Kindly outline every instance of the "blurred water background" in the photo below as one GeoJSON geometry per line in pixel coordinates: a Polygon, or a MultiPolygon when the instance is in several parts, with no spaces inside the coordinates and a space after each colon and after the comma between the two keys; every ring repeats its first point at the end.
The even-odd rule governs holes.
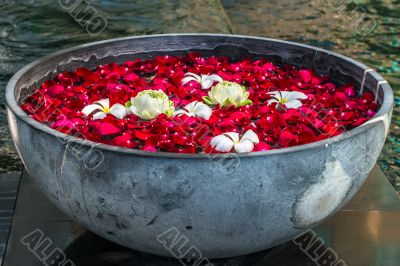
{"type": "Polygon", "coordinates": [[[173,0],[169,1],[157,0],[120,1],[100,0],[87,1],[79,0],[27,0],[23,1],[9,0],[0,0],[0,162],[0,174],[20,170],[22,165],[13,147],[8,130],[5,112],[4,89],[9,78],[20,68],[32,61],[57,50],[92,41],[125,36],[162,33],[187,32],[201,32],[247,34],[276,38],[304,43],[332,50],[351,57],[376,69],[388,80],[395,92],[395,107],[390,135],[379,160],[379,165],[397,190],[400,191],[400,56],[400,0],[254,0],[173,0]]]}

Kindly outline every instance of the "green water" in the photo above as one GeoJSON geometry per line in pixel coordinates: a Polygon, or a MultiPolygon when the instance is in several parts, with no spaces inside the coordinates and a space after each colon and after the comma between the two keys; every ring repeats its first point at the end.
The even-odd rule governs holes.
{"type": "MultiPolygon", "coordinates": [[[[104,31],[96,30],[96,37],[88,33],[86,27],[81,24],[90,23],[90,16],[85,18],[79,23],[76,19],[81,17],[74,15],[73,8],[67,9],[78,0],[44,1],[27,0],[23,1],[7,0],[0,0],[0,92],[3,96],[5,84],[12,74],[28,63],[54,51],[79,44],[99,40],[124,36],[161,33],[186,32],[204,32],[246,34],[277,38],[309,44],[332,50],[354,58],[378,70],[391,83],[396,95],[396,106],[394,111],[391,132],[378,163],[395,187],[400,191],[400,113],[399,109],[400,101],[400,0],[369,0],[362,1],[340,0],[276,0],[272,1],[260,0],[235,1],[231,0],[202,0],[192,1],[184,0],[162,1],[149,0],[143,1],[88,1],[90,7],[107,23],[104,31]]],[[[4,108],[4,97],[0,97],[0,168],[0,172],[19,170],[21,166],[9,136],[4,108]]]]}

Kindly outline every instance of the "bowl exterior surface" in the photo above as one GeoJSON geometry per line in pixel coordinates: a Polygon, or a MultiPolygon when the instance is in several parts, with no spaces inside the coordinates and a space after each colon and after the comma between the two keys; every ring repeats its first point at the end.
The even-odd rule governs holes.
{"type": "Polygon", "coordinates": [[[13,140],[28,172],[34,178],[48,198],[73,219],[107,239],[136,250],[164,256],[173,256],[172,248],[183,257],[190,257],[196,252],[209,259],[236,256],[263,250],[288,241],[307,229],[316,225],[331,215],[350,200],[364,182],[375,164],[384,143],[390,121],[390,112],[385,113],[382,118],[349,137],[304,149],[281,153],[273,153],[263,156],[184,158],[150,156],[120,152],[120,148],[103,149],[101,145],[83,145],[81,141],[72,141],[44,131],[20,116],[9,105],[8,118],[13,140]],[[178,241],[187,239],[185,246],[178,241]]]}

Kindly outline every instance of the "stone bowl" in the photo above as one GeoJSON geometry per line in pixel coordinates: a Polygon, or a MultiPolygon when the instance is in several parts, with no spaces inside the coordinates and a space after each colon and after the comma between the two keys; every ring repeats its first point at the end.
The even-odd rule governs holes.
{"type": "Polygon", "coordinates": [[[364,65],[347,57],[325,50],[301,44],[271,39],[245,36],[204,34],[171,34],[122,38],[86,44],[52,54],[26,66],[12,77],[6,88],[6,96],[9,124],[13,140],[27,170],[49,199],[74,220],[106,239],[136,250],[158,255],[182,258],[200,257],[212,259],[242,255],[267,249],[285,242],[316,225],[334,213],[350,200],[367,178],[379,155],[388,132],[393,104],[393,93],[387,82],[376,72],[364,65]],[[168,54],[180,55],[189,51],[198,51],[204,55],[225,55],[235,59],[246,57],[268,59],[278,64],[288,63],[301,67],[311,67],[319,74],[330,74],[336,83],[353,82],[358,90],[368,90],[373,92],[380,107],[378,113],[370,120],[360,126],[335,137],[305,145],[247,154],[223,154],[215,155],[195,154],[155,153],[106,145],[84,140],[58,132],[32,119],[17,104],[33,89],[46,79],[54,77],[57,72],[75,69],[80,66],[91,68],[103,63],[124,61],[135,58],[150,58],[155,55],[168,54]]]}

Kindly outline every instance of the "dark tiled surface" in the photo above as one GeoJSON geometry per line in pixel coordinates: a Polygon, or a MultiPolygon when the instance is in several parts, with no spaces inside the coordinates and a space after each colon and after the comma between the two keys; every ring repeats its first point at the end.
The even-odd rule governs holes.
{"type": "Polygon", "coordinates": [[[9,228],[11,224],[14,205],[19,183],[21,173],[17,172],[13,173],[4,174],[0,175],[0,264],[2,259],[5,248],[5,244],[8,236],[9,228]]]}
{"type": "Polygon", "coordinates": [[[342,208],[342,211],[365,211],[388,210],[400,210],[400,199],[389,182],[382,173],[378,167],[375,167],[372,171],[370,176],[362,187],[348,204],[342,208]]]}
{"type": "MultiPolygon", "coordinates": [[[[400,259],[400,229],[399,225],[400,217],[400,200],[391,186],[380,170],[376,166],[365,184],[357,194],[345,207],[314,230],[317,238],[313,238],[313,232],[309,232],[306,236],[313,241],[312,249],[305,253],[292,241],[273,249],[245,256],[229,259],[212,261],[214,266],[242,266],[289,265],[293,266],[308,265],[323,265],[322,261],[316,262],[320,255],[325,253],[334,256],[333,249],[337,256],[350,266],[397,266],[400,259]]],[[[28,250],[26,246],[21,244],[21,238],[38,229],[43,233],[43,239],[47,237],[52,241],[51,247],[44,252],[48,253],[59,247],[69,259],[79,266],[91,265],[102,266],[110,265],[161,266],[169,266],[182,265],[179,261],[150,255],[130,250],[114,244],[91,233],[72,221],[51,204],[37,188],[28,175],[24,173],[22,180],[10,237],[3,266],[19,266],[44,265],[40,258],[28,250]]]]}
{"type": "Polygon", "coordinates": [[[49,201],[47,199],[43,193],[38,193],[38,189],[36,185],[29,177],[26,171],[24,171],[22,177],[25,180],[23,185],[20,186],[19,191],[19,195],[23,195],[18,198],[18,206],[32,206],[33,209],[34,207],[34,211],[28,211],[24,208],[16,208],[13,217],[13,221],[22,223],[27,222],[31,223],[33,222],[37,222],[39,223],[43,221],[47,222],[66,221],[71,221],[71,219],[63,213],[57,208],[54,208],[54,205],[49,201]],[[34,206],[33,206],[32,202],[34,202],[34,206]]]}

